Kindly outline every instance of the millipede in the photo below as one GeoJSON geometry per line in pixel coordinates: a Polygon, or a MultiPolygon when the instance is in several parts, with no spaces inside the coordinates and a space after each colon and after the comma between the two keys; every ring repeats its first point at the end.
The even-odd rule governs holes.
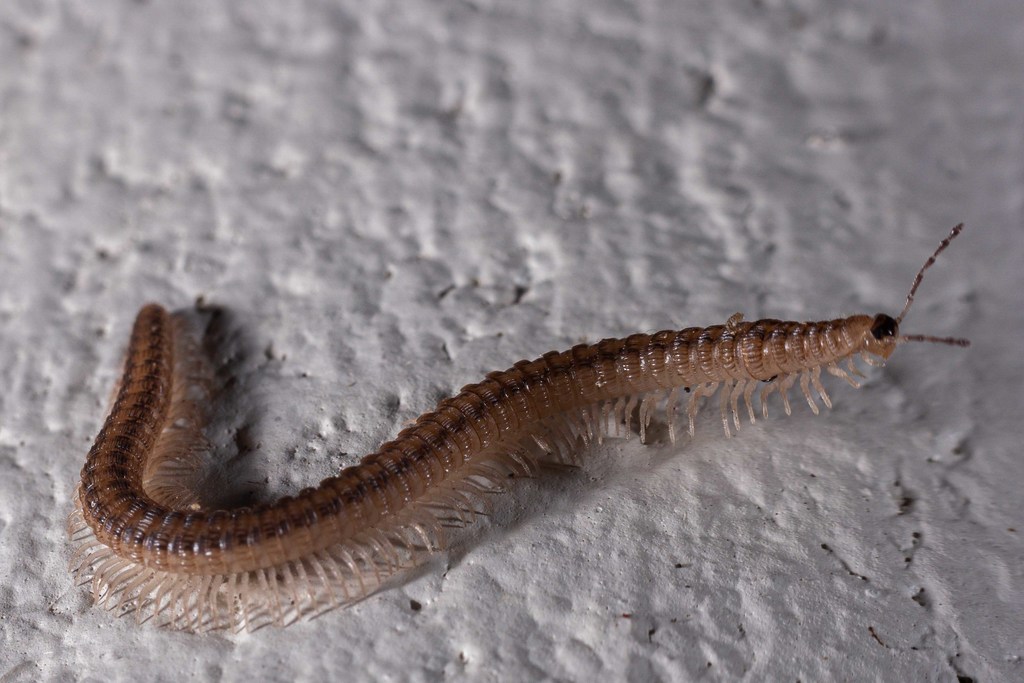
{"type": "Polygon", "coordinates": [[[279,626],[363,599],[446,546],[453,529],[470,525],[487,512],[492,495],[508,491],[514,478],[537,476],[545,465],[577,465],[589,446],[611,436],[638,432],[642,442],[659,410],[667,419],[669,440],[676,442],[675,418],[683,404],[691,437],[699,406],[716,395],[726,437],[741,424],[740,399],[751,423],[755,422],[754,393],[766,418],[769,396],[778,394],[787,415],[792,411],[787,392],[797,386],[813,412],[832,403],[822,383],[822,370],[858,388],[856,359],[880,367],[903,342],[927,342],[966,347],[968,339],[902,334],[899,329],[927,270],[963,229],[957,224],[918,271],[899,316],[861,314],[813,323],[765,319],[749,322],[736,313],[725,324],[607,339],[516,363],[445,399],[376,451],[314,487],[271,503],[233,509],[206,509],[199,501],[195,482],[203,448],[203,362],[198,343],[182,318],[153,303],[142,308],[135,321],[116,398],[86,459],[67,524],[73,547],[70,569],[81,585],[90,585],[93,600],[116,614],[188,631],[256,629],[270,624],[279,626]]]}

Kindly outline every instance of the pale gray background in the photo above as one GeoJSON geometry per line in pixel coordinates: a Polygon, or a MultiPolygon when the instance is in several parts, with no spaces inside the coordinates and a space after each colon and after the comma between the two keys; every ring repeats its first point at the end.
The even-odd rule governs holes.
{"type": "Polygon", "coordinates": [[[818,0],[464,2],[65,2],[21,0],[0,5],[0,681],[61,680],[516,680],[1019,680],[1024,679],[1024,525],[1021,384],[1024,188],[1024,3],[818,0]],[[616,441],[596,451],[584,471],[531,484],[464,553],[441,559],[417,578],[352,608],[282,630],[237,636],[172,634],[110,617],[69,583],[63,521],[85,452],[99,427],[134,313],[148,299],[187,310],[199,296],[230,311],[222,369],[239,383],[211,433],[218,458],[249,452],[236,494],[271,497],[307,486],[374,448],[443,395],[523,357],[614,334],[722,322],[732,313],[802,319],[899,308],[914,271],[954,222],[969,228],[927,279],[906,330],[971,336],[970,351],[934,346],[905,348],[859,392],[831,380],[836,409],[816,419],[800,405],[727,441],[707,413],[692,443],[616,441]]]}

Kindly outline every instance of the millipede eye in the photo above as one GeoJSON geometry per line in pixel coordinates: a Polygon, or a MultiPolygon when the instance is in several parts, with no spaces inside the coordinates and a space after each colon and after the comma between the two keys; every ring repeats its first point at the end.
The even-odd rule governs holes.
{"type": "Polygon", "coordinates": [[[875,317],[870,331],[875,340],[880,340],[886,337],[892,337],[898,334],[898,324],[896,320],[889,315],[879,313],[875,317]]]}

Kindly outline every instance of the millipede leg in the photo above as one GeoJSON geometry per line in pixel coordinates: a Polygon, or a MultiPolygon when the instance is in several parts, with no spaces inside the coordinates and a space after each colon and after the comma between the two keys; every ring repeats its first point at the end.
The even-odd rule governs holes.
{"type": "Polygon", "coordinates": [[[729,426],[728,411],[730,392],[731,394],[732,380],[725,381],[721,387],[720,400],[720,410],[721,418],[726,438],[731,438],[731,432],[729,426]]]}
{"type": "Polygon", "coordinates": [[[307,560],[313,572],[317,576],[324,588],[330,606],[336,608],[340,605],[333,587],[333,580],[329,578],[318,553],[314,551],[307,560]]]}
{"type": "Polygon", "coordinates": [[[640,429],[640,437],[641,443],[646,443],[646,431],[650,424],[657,404],[662,398],[662,392],[653,392],[645,397],[641,404],[639,417],[640,429]]]}
{"type": "Polygon", "coordinates": [[[733,418],[733,422],[737,432],[740,430],[740,421],[738,411],[738,400],[746,384],[746,380],[739,380],[735,385],[730,395],[731,412],[733,418]]]}
{"type": "Polygon", "coordinates": [[[755,423],[755,415],[751,400],[757,385],[756,380],[747,380],[747,382],[743,392],[743,397],[748,412],[751,425],[755,423]]]}
{"type": "MultiPolygon", "coordinates": [[[[609,425],[609,421],[612,415],[614,403],[609,400],[603,402],[600,407],[601,414],[602,433],[609,436],[611,435],[611,429],[609,425]]],[[[616,423],[615,435],[618,436],[618,424],[616,423]]]]}
{"type": "Polygon", "coordinates": [[[767,385],[762,389],[759,395],[763,418],[767,419],[768,415],[768,406],[767,399],[771,393],[778,390],[778,386],[780,381],[778,377],[769,381],[767,385]]]}
{"type": "Polygon", "coordinates": [[[796,381],[796,376],[791,374],[784,377],[779,384],[778,389],[782,399],[785,412],[787,416],[791,416],[791,408],[787,393],[788,391],[796,381]]]}
{"type": "Polygon", "coordinates": [[[820,366],[816,366],[812,371],[811,380],[813,386],[827,408],[832,409],[832,403],[830,398],[820,380],[821,374],[821,370],[820,366]]]}
{"type": "Polygon", "coordinates": [[[635,395],[629,397],[624,410],[625,421],[625,438],[628,440],[631,434],[631,425],[633,414],[639,399],[639,397],[635,395]]]}
{"type": "Polygon", "coordinates": [[[699,407],[699,403],[705,384],[699,384],[694,387],[689,400],[687,409],[688,421],[688,432],[691,438],[695,435],[695,418],[699,407]]]}
{"type": "Polygon", "coordinates": [[[819,409],[813,399],[810,389],[810,372],[805,370],[800,376],[800,388],[806,399],[814,415],[819,415],[819,409]]]}
{"type": "Polygon", "coordinates": [[[866,351],[861,351],[860,356],[863,361],[869,365],[875,367],[884,367],[885,363],[884,361],[871,355],[866,351]]]}
{"type": "Polygon", "coordinates": [[[827,371],[834,376],[842,378],[855,388],[860,388],[860,384],[848,373],[842,369],[833,361],[826,366],[827,371]]]}
{"type": "Polygon", "coordinates": [[[578,441],[582,440],[585,448],[589,448],[591,439],[591,431],[587,423],[587,414],[581,411],[575,415],[569,414],[566,417],[566,421],[569,431],[572,436],[572,443],[574,444],[578,441]]]}
{"type": "Polygon", "coordinates": [[[675,444],[675,429],[674,425],[677,406],[681,389],[677,387],[670,391],[666,403],[665,409],[668,426],[670,442],[675,444]]]}
{"type": "MultiPolygon", "coordinates": [[[[627,401],[626,397],[621,397],[615,401],[613,411],[613,419],[615,423],[615,436],[617,437],[621,436],[621,428],[625,420],[625,406],[627,401]]],[[[627,439],[628,437],[628,427],[627,429],[627,439]]]]}

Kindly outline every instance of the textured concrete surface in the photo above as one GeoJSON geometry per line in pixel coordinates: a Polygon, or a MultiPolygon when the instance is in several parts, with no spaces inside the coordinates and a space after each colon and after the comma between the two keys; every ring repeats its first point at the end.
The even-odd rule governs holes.
{"type": "Polygon", "coordinates": [[[62,2],[35,0],[0,4],[0,680],[528,680],[1024,680],[1024,455],[1020,387],[1024,242],[1024,7],[1016,0],[983,3],[802,0],[490,2],[62,2]],[[233,496],[266,499],[303,488],[374,448],[443,395],[519,359],[608,335],[721,322],[732,313],[802,319],[899,309],[913,273],[941,237],[961,219],[969,228],[927,278],[906,330],[971,336],[970,351],[934,346],[904,348],[858,392],[830,381],[836,409],[816,419],[801,405],[726,440],[707,411],[694,440],[680,444],[615,441],[594,452],[585,470],[523,485],[480,534],[412,579],[351,608],[282,630],[235,636],[173,634],[110,617],[69,581],[63,523],[84,454],[100,424],[134,312],[147,300],[189,310],[198,298],[228,310],[222,369],[237,381],[234,401],[219,408],[211,435],[218,459],[241,457],[233,496]]]}

